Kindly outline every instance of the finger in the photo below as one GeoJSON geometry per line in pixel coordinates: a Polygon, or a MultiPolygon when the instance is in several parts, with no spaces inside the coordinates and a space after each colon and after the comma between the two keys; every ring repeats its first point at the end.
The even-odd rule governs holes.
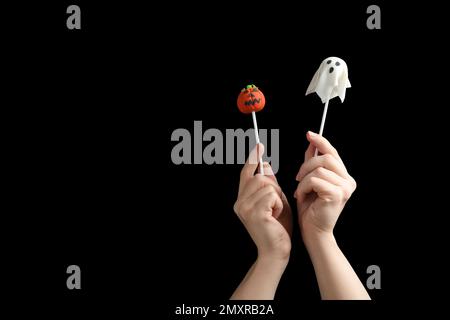
{"type": "Polygon", "coordinates": [[[278,194],[273,186],[274,185],[267,185],[248,197],[247,199],[240,201],[236,204],[235,210],[242,219],[247,220],[256,210],[256,204],[262,199],[270,193],[275,193],[278,197],[278,194]]]}
{"type": "Polygon", "coordinates": [[[255,205],[256,211],[257,212],[263,216],[264,216],[264,213],[271,212],[272,216],[276,219],[279,217],[283,209],[283,204],[281,199],[279,195],[272,191],[266,193],[257,201],[255,205]]]}
{"type": "Polygon", "coordinates": [[[270,193],[275,193],[279,198],[280,196],[280,195],[277,190],[273,185],[266,185],[265,187],[261,189],[250,197],[248,198],[248,202],[253,204],[254,205],[260,200],[266,196],[270,193]]]}
{"type": "Polygon", "coordinates": [[[256,145],[254,149],[250,152],[249,156],[241,171],[240,180],[240,186],[245,184],[251,177],[253,177],[256,170],[259,164],[259,160],[262,156],[264,153],[264,145],[260,143],[256,145]]]}
{"type": "Polygon", "coordinates": [[[344,178],[348,178],[348,173],[343,163],[339,161],[333,156],[330,154],[324,154],[324,155],[313,157],[302,165],[297,175],[296,180],[300,181],[309,173],[319,167],[323,167],[336,173],[344,178]]]}
{"type": "Polygon", "coordinates": [[[319,167],[314,170],[305,176],[304,179],[306,179],[309,175],[310,177],[314,176],[320,178],[333,184],[337,186],[344,187],[350,186],[350,182],[346,179],[340,176],[334,172],[323,167],[319,167]]]}
{"type": "Polygon", "coordinates": [[[312,158],[314,155],[316,147],[315,148],[314,144],[310,143],[306,151],[305,152],[304,162],[305,162],[312,158]]]}
{"type": "Polygon", "coordinates": [[[320,135],[310,131],[308,131],[307,136],[307,140],[317,148],[320,153],[323,154],[330,154],[334,156],[337,160],[342,162],[342,161],[337,151],[331,144],[327,139],[320,135]]]}
{"type": "Polygon", "coordinates": [[[282,191],[280,187],[276,181],[269,177],[264,175],[257,174],[252,178],[250,179],[241,191],[238,197],[244,200],[248,198],[254,194],[258,192],[265,187],[271,185],[281,197],[282,191]]]}
{"type": "Polygon", "coordinates": [[[341,188],[346,199],[350,198],[351,195],[355,189],[355,187],[351,180],[345,179],[338,175],[334,172],[329,170],[322,167],[319,167],[311,172],[302,179],[307,180],[312,177],[316,177],[326,181],[340,188],[341,188]]]}
{"type": "Polygon", "coordinates": [[[264,162],[264,170],[265,176],[269,178],[278,184],[276,177],[271,166],[268,162],[264,162]]]}
{"type": "Polygon", "coordinates": [[[317,177],[310,177],[307,179],[303,179],[299,184],[295,193],[295,197],[297,198],[297,202],[302,202],[309,193],[313,192],[317,193],[318,197],[324,200],[332,201],[337,199],[341,193],[340,188],[334,185],[329,182],[324,180],[317,177]]]}

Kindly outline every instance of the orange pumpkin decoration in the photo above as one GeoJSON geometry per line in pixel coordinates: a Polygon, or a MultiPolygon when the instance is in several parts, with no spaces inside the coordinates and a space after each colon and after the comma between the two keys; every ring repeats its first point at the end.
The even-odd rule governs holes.
{"type": "Polygon", "coordinates": [[[265,105],[265,98],[262,92],[254,85],[247,85],[246,88],[242,89],[238,97],[237,104],[239,109],[242,113],[247,114],[254,112],[257,112],[263,109],[265,105]]]}

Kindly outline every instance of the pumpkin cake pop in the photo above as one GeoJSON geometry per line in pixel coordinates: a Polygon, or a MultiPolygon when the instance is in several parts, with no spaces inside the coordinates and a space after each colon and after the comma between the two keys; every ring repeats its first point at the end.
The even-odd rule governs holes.
{"type": "MultiPolygon", "coordinates": [[[[242,89],[238,97],[237,104],[238,108],[242,113],[247,114],[252,114],[256,144],[259,144],[260,142],[257,123],[256,118],[256,112],[260,111],[264,108],[265,104],[265,99],[264,95],[255,85],[251,84],[242,89]]],[[[264,175],[264,170],[263,166],[262,157],[259,158],[259,164],[260,174],[264,175]]]]}
{"type": "Polygon", "coordinates": [[[239,94],[237,103],[239,109],[242,113],[247,114],[260,111],[264,108],[265,104],[265,98],[263,93],[254,85],[247,85],[246,88],[242,89],[240,94],[239,94]]]}

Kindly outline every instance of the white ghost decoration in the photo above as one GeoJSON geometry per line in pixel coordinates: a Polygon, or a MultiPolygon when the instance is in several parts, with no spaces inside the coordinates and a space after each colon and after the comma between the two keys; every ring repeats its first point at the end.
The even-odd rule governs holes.
{"type": "Polygon", "coordinates": [[[324,103],[338,95],[342,103],[345,98],[346,88],[351,88],[350,82],[348,79],[348,73],[347,64],[342,59],[335,57],[329,57],[324,60],[315,74],[307,89],[306,94],[307,95],[315,91],[321,99],[323,104],[324,103]]]}

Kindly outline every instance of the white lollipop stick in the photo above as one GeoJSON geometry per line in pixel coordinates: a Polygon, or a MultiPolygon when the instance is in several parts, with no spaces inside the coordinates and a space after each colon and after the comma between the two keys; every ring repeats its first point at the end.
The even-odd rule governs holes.
{"type": "MultiPolygon", "coordinates": [[[[322,136],[324,128],[326,116],[327,114],[329,100],[327,100],[325,104],[322,118],[319,133],[319,135],[322,136]]],[[[315,158],[318,154],[318,149],[316,148],[314,156],[315,158]]]]}
{"type": "MultiPolygon", "coordinates": [[[[254,127],[255,136],[256,144],[259,144],[260,142],[259,136],[257,123],[256,118],[256,114],[253,110],[252,115],[252,116],[254,127]]],[[[263,175],[264,175],[264,173],[262,157],[260,157],[259,160],[260,174],[263,175]]]]}

